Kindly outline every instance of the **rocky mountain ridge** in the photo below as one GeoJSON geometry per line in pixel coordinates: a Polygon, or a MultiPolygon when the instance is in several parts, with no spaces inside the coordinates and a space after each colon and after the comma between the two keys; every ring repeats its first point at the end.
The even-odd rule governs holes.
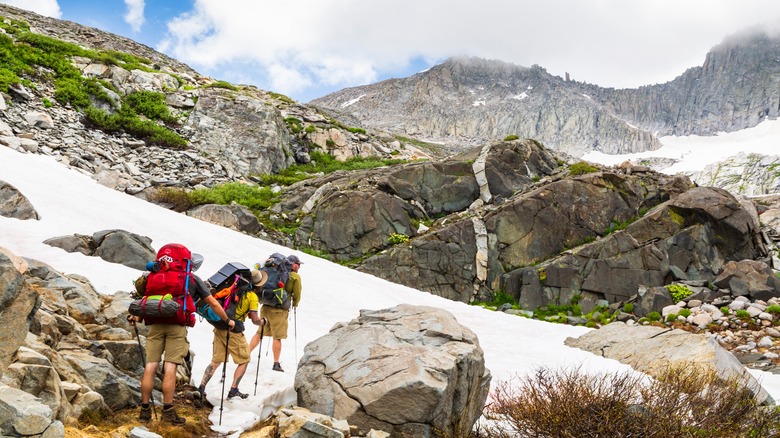
{"type": "Polygon", "coordinates": [[[744,34],[730,37],[709,52],[703,65],[691,68],[669,83],[643,86],[637,89],[612,89],[553,76],[540,66],[523,67],[498,61],[472,58],[453,58],[428,70],[406,78],[393,79],[369,85],[350,88],[313,100],[311,104],[352,115],[365,125],[377,127],[402,135],[410,135],[442,142],[455,149],[497,140],[512,135],[537,139],[553,150],[577,156],[592,150],[613,154],[653,150],[659,147],[657,137],[667,135],[712,135],[721,131],[729,132],[755,126],[763,120],[776,118],[780,113],[780,37],[753,30],[744,34]]]}
{"type": "Polygon", "coordinates": [[[80,82],[97,84],[98,90],[92,92],[89,105],[109,115],[120,113],[129,95],[160,96],[174,121],[155,121],[158,126],[183,139],[185,148],[170,147],[121,129],[108,130],[98,126],[81,110],[62,98],[63,94],[48,67],[32,64],[32,73],[21,73],[21,81],[8,83],[8,92],[0,94],[0,144],[19,150],[49,155],[88,174],[105,185],[135,195],[151,187],[176,186],[189,188],[245,179],[252,175],[276,173],[295,163],[308,163],[310,150],[316,149],[340,159],[371,156],[399,158],[428,157],[430,153],[386,133],[348,126],[327,113],[295,102],[285,96],[248,86],[239,86],[205,77],[183,64],[134,41],[75,23],[43,17],[28,11],[1,4],[3,44],[20,51],[37,41],[22,43],[17,39],[26,34],[57,38],[40,42],[68,51],[90,50],[85,55],[67,56],[67,60],[81,75],[80,82]],[[134,62],[124,62],[125,53],[132,54],[134,62]],[[63,47],[60,40],[72,45],[63,47]]]}

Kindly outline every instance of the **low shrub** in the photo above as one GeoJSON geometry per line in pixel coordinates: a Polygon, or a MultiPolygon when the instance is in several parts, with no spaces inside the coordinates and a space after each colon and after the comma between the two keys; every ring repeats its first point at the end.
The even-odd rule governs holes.
{"type": "Polygon", "coordinates": [[[686,363],[672,366],[658,372],[650,380],[640,373],[601,374],[587,373],[578,368],[557,371],[543,368],[524,378],[518,377],[499,383],[491,394],[492,402],[485,407],[483,414],[488,421],[481,425],[477,436],[504,438],[521,436],[548,437],[741,437],[776,436],[780,430],[780,412],[777,408],[761,406],[752,394],[736,379],[725,380],[719,377],[715,369],[686,363]]]}
{"type": "Polygon", "coordinates": [[[655,311],[651,312],[649,312],[647,316],[647,319],[651,321],[660,321],[661,319],[661,315],[659,312],[655,311]]]}
{"type": "Polygon", "coordinates": [[[735,316],[741,319],[747,319],[751,318],[750,314],[747,310],[743,309],[740,309],[736,311],[735,316]]]}
{"type": "Polygon", "coordinates": [[[576,176],[590,173],[594,173],[598,171],[598,169],[584,161],[580,161],[571,165],[569,169],[571,176],[576,176]]]}
{"type": "Polygon", "coordinates": [[[678,284],[671,284],[665,287],[670,293],[672,299],[675,303],[681,301],[694,293],[686,285],[678,284]]]}
{"type": "Polygon", "coordinates": [[[410,237],[404,234],[396,233],[391,233],[388,239],[388,242],[393,245],[404,243],[408,242],[410,237]]]}
{"type": "Polygon", "coordinates": [[[170,205],[173,210],[179,212],[183,212],[188,210],[193,207],[193,205],[188,192],[182,189],[167,187],[163,187],[152,192],[149,196],[149,201],[159,204],[170,205]]]}
{"type": "Polygon", "coordinates": [[[248,208],[254,212],[266,209],[274,205],[277,194],[267,187],[260,187],[253,185],[236,182],[231,182],[218,185],[212,188],[195,190],[190,193],[190,199],[194,205],[209,204],[215,204],[228,205],[235,202],[248,208]]]}
{"type": "Polygon", "coordinates": [[[623,307],[623,311],[626,313],[633,313],[634,309],[634,303],[625,303],[623,307]]]}
{"type": "Polygon", "coordinates": [[[780,305],[771,305],[767,307],[766,312],[769,313],[776,314],[780,314],[780,305]]]}
{"type": "Polygon", "coordinates": [[[509,135],[504,138],[504,141],[511,141],[519,139],[519,136],[514,134],[510,135],[509,135]]]}

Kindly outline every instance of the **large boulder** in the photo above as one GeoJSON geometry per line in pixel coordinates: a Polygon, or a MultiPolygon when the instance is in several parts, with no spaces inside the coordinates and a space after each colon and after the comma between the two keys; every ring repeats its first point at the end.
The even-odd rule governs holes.
{"type": "Polygon", "coordinates": [[[0,378],[11,363],[17,349],[24,341],[29,329],[30,316],[36,308],[39,298],[38,293],[25,282],[24,278],[14,266],[13,262],[4,253],[0,253],[0,378]]]}
{"type": "Polygon", "coordinates": [[[59,421],[53,419],[51,409],[34,396],[21,390],[0,384],[0,436],[6,437],[25,436],[34,436],[44,438],[64,437],[64,425],[59,421]]]}
{"type": "Polygon", "coordinates": [[[713,285],[723,289],[729,289],[734,296],[748,296],[753,300],[761,300],[766,301],[773,297],[780,297],[780,279],[776,277],[770,266],[765,262],[753,260],[742,260],[727,262],[722,271],[713,282],[713,285]]]}
{"type": "Polygon", "coordinates": [[[28,199],[13,186],[3,181],[0,181],[0,216],[8,217],[22,220],[33,219],[39,219],[38,213],[28,199]]]}
{"type": "Polygon", "coordinates": [[[599,329],[591,331],[577,338],[567,338],[564,344],[605,357],[617,360],[652,376],[659,375],[671,366],[690,364],[714,367],[720,377],[727,379],[737,379],[753,392],[760,403],[773,403],[772,398],[760,384],[729,351],[720,346],[714,337],[703,334],[695,334],[683,330],[663,328],[652,326],[630,326],[621,322],[614,322],[599,329]]]}
{"type": "Polygon", "coordinates": [[[484,365],[484,357],[477,338],[472,331],[458,323],[450,313],[440,309],[408,305],[400,305],[393,308],[374,311],[363,310],[358,318],[348,323],[336,326],[331,332],[307,345],[294,380],[299,405],[312,411],[346,420],[365,434],[371,429],[384,430],[395,436],[432,437],[437,435],[458,436],[468,432],[480,415],[489,390],[490,374],[484,365]]]}
{"type": "Polygon", "coordinates": [[[95,233],[91,236],[76,234],[69,236],[58,236],[45,240],[44,243],[72,253],[77,252],[90,256],[96,256],[113,263],[118,263],[139,270],[145,270],[147,262],[155,259],[156,251],[152,247],[150,238],[121,230],[103,230],[95,233]]]}
{"type": "Polygon", "coordinates": [[[105,230],[94,233],[92,237],[95,249],[94,255],[110,262],[122,264],[142,271],[146,269],[147,262],[155,259],[156,251],[152,247],[150,238],[132,233],[122,230],[105,230]]]}
{"type": "Polygon", "coordinates": [[[186,212],[187,215],[201,220],[252,235],[256,234],[261,230],[261,226],[256,216],[248,208],[235,203],[229,205],[209,204],[198,206],[186,212]]]}

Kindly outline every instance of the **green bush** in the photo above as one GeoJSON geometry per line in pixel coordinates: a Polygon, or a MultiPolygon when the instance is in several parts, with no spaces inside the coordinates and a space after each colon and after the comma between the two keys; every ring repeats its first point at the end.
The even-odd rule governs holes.
{"type": "Polygon", "coordinates": [[[409,241],[409,236],[408,236],[404,234],[395,233],[391,233],[388,239],[388,242],[393,245],[398,244],[405,243],[409,241]]]}
{"type": "Polygon", "coordinates": [[[634,309],[634,303],[625,303],[623,307],[623,311],[626,313],[633,313],[634,309]]]}
{"type": "Polygon", "coordinates": [[[665,287],[669,291],[673,301],[676,303],[690,296],[693,292],[686,285],[678,284],[671,284],[665,287]]]}
{"type": "Polygon", "coordinates": [[[686,308],[682,309],[681,309],[679,313],[679,316],[682,316],[686,318],[690,316],[691,314],[691,310],[686,308]]]}
{"type": "Polygon", "coordinates": [[[151,144],[154,144],[166,147],[183,148],[187,146],[187,141],[176,133],[160,125],[153,121],[140,119],[129,106],[123,106],[116,114],[110,114],[94,107],[89,107],[84,110],[86,125],[98,128],[107,132],[119,132],[123,131],[140,138],[151,144]]]}
{"type": "Polygon", "coordinates": [[[721,311],[723,315],[727,316],[731,314],[731,310],[730,308],[726,306],[722,306],[719,310],[721,311]]]}
{"type": "Polygon", "coordinates": [[[747,319],[751,318],[750,315],[750,314],[747,310],[743,309],[740,309],[735,312],[736,317],[737,317],[741,319],[747,319]]]}
{"type": "Polygon", "coordinates": [[[659,312],[655,311],[648,313],[647,318],[651,321],[660,321],[661,319],[661,315],[659,312]]]}
{"type": "Polygon", "coordinates": [[[774,314],[780,314],[780,305],[771,305],[767,307],[766,312],[774,314]]]}
{"type": "Polygon", "coordinates": [[[571,165],[569,169],[571,176],[576,176],[590,173],[594,173],[598,171],[598,169],[584,161],[580,161],[571,165]]]}
{"type": "Polygon", "coordinates": [[[350,127],[346,129],[351,133],[355,133],[366,134],[366,133],[365,129],[356,127],[350,127]]]}
{"type": "Polygon", "coordinates": [[[230,89],[228,90],[238,91],[240,88],[226,81],[218,80],[216,81],[205,85],[205,87],[210,88],[208,87],[230,89]]]}
{"type": "Polygon", "coordinates": [[[221,184],[209,189],[197,189],[190,193],[190,198],[193,205],[210,204],[217,204],[228,205],[235,202],[246,207],[255,212],[267,209],[275,203],[276,194],[269,187],[262,187],[236,182],[221,184]]]}
{"type": "Polygon", "coordinates": [[[165,103],[165,94],[157,92],[144,90],[131,93],[123,97],[123,103],[130,106],[137,114],[143,115],[152,120],[160,120],[169,125],[173,125],[179,122],[165,103]]]}
{"type": "Polygon", "coordinates": [[[149,196],[149,201],[159,204],[165,204],[170,205],[173,210],[179,212],[183,212],[188,210],[193,207],[193,205],[188,192],[182,189],[167,187],[163,187],[151,192],[149,196]]]}
{"type": "Polygon", "coordinates": [[[513,134],[505,137],[503,141],[511,141],[519,139],[519,136],[514,134],[513,134]]]}

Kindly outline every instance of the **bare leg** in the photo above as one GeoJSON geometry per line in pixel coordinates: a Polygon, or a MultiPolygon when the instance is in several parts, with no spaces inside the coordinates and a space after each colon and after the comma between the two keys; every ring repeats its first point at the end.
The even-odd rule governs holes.
{"type": "Polygon", "coordinates": [[[248,364],[244,362],[244,364],[237,365],[237,367],[234,373],[233,382],[231,388],[237,388],[240,381],[245,373],[248,364]]]}
{"type": "Polygon", "coordinates": [[[218,368],[220,364],[220,363],[215,362],[211,362],[207,367],[204,372],[201,383],[201,386],[205,387],[206,385],[212,377],[214,373],[218,368]]]}
{"type": "Polygon", "coordinates": [[[274,339],[272,345],[272,350],[274,358],[274,362],[279,362],[280,355],[282,347],[282,341],[279,339],[274,339]]]}
{"type": "Polygon", "coordinates": [[[256,332],[251,339],[249,344],[249,348],[250,354],[258,345],[261,341],[259,333],[256,332]]]}
{"type": "Polygon", "coordinates": [[[157,368],[158,368],[159,362],[153,363],[147,363],[145,367],[144,372],[141,383],[141,402],[145,404],[149,403],[151,396],[154,384],[154,380],[157,368]]]}
{"type": "Polygon", "coordinates": [[[176,371],[178,364],[170,362],[164,362],[163,373],[162,391],[163,393],[163,404],[172,404],[175,389],[176,379],[176,371]]]}

